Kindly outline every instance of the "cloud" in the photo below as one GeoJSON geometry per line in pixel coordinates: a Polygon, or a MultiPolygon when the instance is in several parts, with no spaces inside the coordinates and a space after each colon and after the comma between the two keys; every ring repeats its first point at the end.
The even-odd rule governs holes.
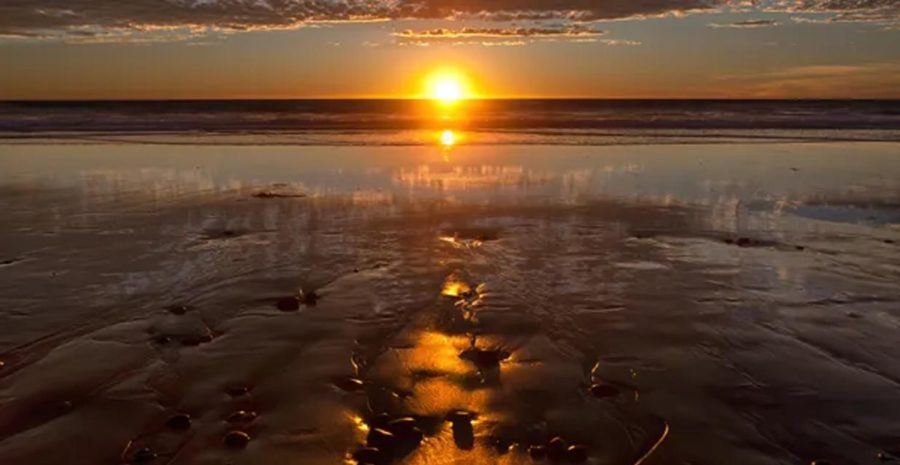
{"type": "Polygon", "coordinates": [[[754,0],[753,4],[763,11],[782,12],[799,14],[830,15],[824,18],[799,16],[791,19],[797,22],[822,23],[853,22],[873,23],[887,25],[900,23],[900,1],[896,0],[754,0]]]}
{"type": "Polygon", "coordinates": [[[440,28],[421,30],[408,29],[392,33],[396,44],[403,45],[429,46],[435,44],[498,46],[518,46],[537,41],[563,41],[577,43],[600,43],[606,45],[634,46],[642,44],[637,41],[617,39],[600,39],[608,32],[594,28],[591,24],[574,24],[566,26],[540,27],[512,27],[506,28],[492,27],[486,28],[464,27],[456,29],[440,28]]]}
{"type": "Polygon", "coordinates": [[[765,19],[752,19],[750,20],[745,20],[728,23],[712,23],[708,25],[713,28],[762,28],[779,26],[780,24],[778,21],[765,19]]]}
{"type": "Polygon", "coordinates": [[[196,34],[212,31],[237,31],[297,28],[315,22],[371,21],[397,19],[477,18],[497,21],[530,20],[586,21],[669,15],[681,15],[692,11],[711,10],[727,4],[730,0],[559,0],[550,2],[542,0],[499,0],[488,2],[477,0],[114,0],[3,0],[0,4],[0,35],[26,37],[57,37],[84,30],[101,31],[139,31],[164,28],[189,30],[196,34]]]}
{"type": "MultiPolygon", "coordinates": [[[[539,21],[568,25],[597,21],[684,15],[701,12],[786,12],[812,20],[828,22],[856,21],[889,25],[897,24],[900,17],[900,0],[495,0],[488,2],[481,0],[67,0],[1,0],[0,5],[0,36],[30,39],[57,39],[75,41],[91,34],[109,41],[119,37],[132,40],[163,40],[161,31],[179,31],[170,35],[177,39],[192,36],[255,30],[293,29],[316,23],[379,21],[403,19],[477,19],[496,22],[539,21]]],[[[753,20],[748,20],[723,27],[753,27],[753,20]]]]}
{"type": "Polygon", "coordinates": [[[735,95],[763,98],[871,98],[900,97],[900,62],[882,62],[857,65],[823,65],[792,67],[763,73],[720,76],[718,80],[722,87],[731,89],[735,95]]]}

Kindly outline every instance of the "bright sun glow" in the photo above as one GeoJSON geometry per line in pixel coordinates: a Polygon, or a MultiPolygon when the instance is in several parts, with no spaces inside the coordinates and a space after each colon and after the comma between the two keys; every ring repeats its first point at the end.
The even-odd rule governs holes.
{"type": "Polygon", "coordinates": [[[441,133],[440,138],[441,144],[447,147],[454,145],[456,141],[456,137],[455,133],[451,130],[445,130],[441,133]]]}
{"type": "Polygon", "coordinates": [[[470,97],[470,91],[469,91],[466,78],[458,72],[451,70],[443,70],[434,73],[427,79],[427,96],[432,99],[446,105],[452,105],[459,101],[470,97]]]}

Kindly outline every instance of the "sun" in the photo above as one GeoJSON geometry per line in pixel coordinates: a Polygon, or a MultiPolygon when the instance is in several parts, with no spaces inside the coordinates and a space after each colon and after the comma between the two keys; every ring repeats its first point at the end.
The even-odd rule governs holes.
{"type": "Polygon", "coordinates": [[[461,72],[451,69],[443,69],[433,73],[426,79],[426,96],[431,99],[445,105],[453,105],[460,101],[471,97],[467,78],[461,72]]]}

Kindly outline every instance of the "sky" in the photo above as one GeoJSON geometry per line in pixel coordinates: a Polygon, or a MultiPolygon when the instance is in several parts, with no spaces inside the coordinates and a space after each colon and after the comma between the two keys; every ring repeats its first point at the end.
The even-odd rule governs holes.
{"type": "Polygon", "coordinates": [[[3,0],[0,4],[0,99],[356,98],[404,98],[421,96],[429,75],[440,69],[453,69],[466,77],[473,96],[489,98],[900,98],[900,0],[235,0],[3,0]]]}

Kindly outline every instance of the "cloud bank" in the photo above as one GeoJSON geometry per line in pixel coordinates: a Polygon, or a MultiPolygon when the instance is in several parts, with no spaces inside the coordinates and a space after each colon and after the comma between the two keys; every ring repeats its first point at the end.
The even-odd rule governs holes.
{"type": "Polygon", "coordinates": [[[31,38],[72,38],[79,39],[146,36],[162,31],[175,30],[182,34],[297,28],[311,23],[372,21],[402,19],[477,19],[500,22],[523,21],[557,21],[568,25],[594,21],[632,19],[703,12],[731,11],[786,12],[801,15],[816,15],[811,20],[823,22],[840,22],[853,21],[896,25],[900,16],[900,1],[896,0],[552,0],[405,0],[64,0],[3,0],[0,4],[0,36],[31,38]]]}

